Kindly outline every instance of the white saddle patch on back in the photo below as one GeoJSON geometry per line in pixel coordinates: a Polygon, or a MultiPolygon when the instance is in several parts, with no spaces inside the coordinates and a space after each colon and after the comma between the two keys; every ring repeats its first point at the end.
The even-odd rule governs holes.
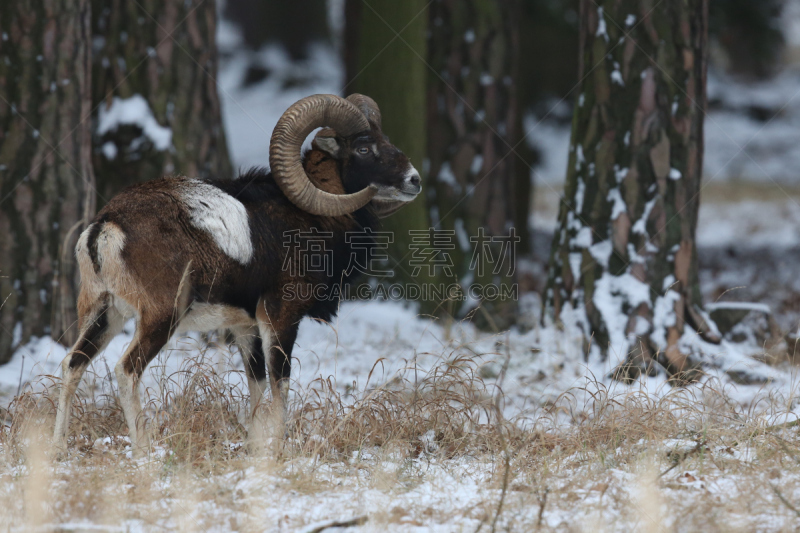
{"type": "Polygon", "coordinates": [[[247,211],[241,202],[217,187],[196,179],[191,179],[183,190],[181,196],[188,209],[192,223],[197,227],[209,233],[217,245],[224,253],[241,264],[247,264],[253,256],[253,248],[247,211]]]}

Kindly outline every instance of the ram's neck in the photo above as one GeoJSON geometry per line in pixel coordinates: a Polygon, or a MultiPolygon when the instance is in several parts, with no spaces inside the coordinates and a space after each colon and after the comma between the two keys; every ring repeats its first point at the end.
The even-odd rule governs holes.
{"type": "Polygon", "coordinates": [[[344,194],[345,190],[340,175],[337,161],[321,151],[313,149],[306,154],[303,162],[305,171],[313,185],[322,190],[334,194],[344,194]]]}
{"type": "MultiPolygon", "coordinates": [[[[303,162],[305,171],[313,185],[322,190],[334,194],[346,194],[341,178],[339,166],[337,161],[325,153],[319,150],[313,149],[306,153],[303,162]]],[[[338,220],[340,224],[344,224],[348,227],[348,231],[358,231],[368,229],[375,230],[379,229],[379,222],[373,207],[360,209],[350,215],[339,217],[331,217],[331,221],[338,220]]]]}

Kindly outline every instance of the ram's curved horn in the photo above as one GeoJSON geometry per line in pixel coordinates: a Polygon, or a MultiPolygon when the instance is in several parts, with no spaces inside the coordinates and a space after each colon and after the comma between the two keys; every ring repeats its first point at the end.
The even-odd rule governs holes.
{"type": "Polygon", "coordinates": [[[270,164],[274,179],[289,200],[301,209],[315,215],[332,216],[339,216],[351,213],[366,205],[376,194],[376,189],[371,186],[352,194],[339,195],[327,193],[314,186],[307,176],[303,168],[301,158],[301,147],[309,133],[319,126],[330,126],[341,136],[348,137],[362,131],[370,130],[370,126],[364,114],[353,103],[334,95],[319,94],[303,98],[291,106],[280,118],[272,134],[269,152],[270,164]]]}
{"type": "Polygon", "coordinates": [[[371,121],[379,128],[381,128],[381,114],[377,103],[371,98],[365,95],[355,93],[348,96],[347,100],[352,103],[371,121]]]}

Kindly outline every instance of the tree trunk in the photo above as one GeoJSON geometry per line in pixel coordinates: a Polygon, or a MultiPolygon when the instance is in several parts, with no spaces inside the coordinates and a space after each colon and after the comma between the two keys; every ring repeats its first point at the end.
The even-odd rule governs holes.
{"type": "Polygon", "coordinates": [[[103,204],[124,186],[170,174],[225,179],[233,177],[225,138],[217,89],[216,9],[214,1],[192,0],[93,0],[93,29],[95,46],[93,60],[93,101],[98,107],[98,128],[95,133],[94,161],[98,184],[98,203],[103,204]],[[135,111],[137,119],[133,119],[114,115],[121,110],[135,111]]]}
{"type": "MultiPolygon", "coordinates": [[[[360,32],[358,42],[346,41],[347,46],[357,46],[358,70],[349,81],[345,93],[361,93],[372,97],[381,108],[383,131],[409,158],[422,175],[424,192],[422,197],[402,208],[400,212],[384,220],[382,230],[394,232],[394,241],[388,252],[395,275],[391,282],[412,283],[423,282],[428,279],[425,269],[419,276],[412,276],[415,268],[409,264],[411,243],[410,230],[423,230],[429,227],[424,197],[429,189],[423,162],[426,149],[426,125],[425,104],[428,69],[426,65],[426,33],[427,25],[426,0],[375,0],[360,6],[360,18],[358,25],[360,32]]],[[[351,29],[355,23],[352,11],[346,23],[351,29]]],[[[352,49],[345,52],[346,57],[352,57],[352,49]]]]}
{"type": "Polygon", "coordinates": [[[717,330],[701,309],[695,238],[703,157],[703,121],[706,99],[708,0],[652,3],[646,0],[581,1],[580,73],[582,82],[573,117],[572,136],[565,191],[552,249],[548,286],[545,299],[545,318],[564,319],[567,312],[584,328],[586,354],[596,351],[621,363],[614,376],[623,379],[635,378],[642,370],[654,372],[658,363],[672,375],[690,379],[700,357],[684,334],[697,330],[709,341],[719,341],[717,330]]]}
{"type": "MultiPolygon", "coordinates": [[[[430,7],[429,62],[432,68],[428,86],[428,154],[430,162],[430,217],[435,228],[452,233],[458,243],[451,252],[456,267],[454,280],[466,290],[473,284],[484,286],[500,282],[509,285],[513,278],[512,254],[505,253],[505,265],[499,265],[503,252],[510,252],[504,243],[511,236],[509,228],[517,228],[514,236],[527,238],[527,222],[530,188],[530,170],[523,160],[524,171],[518,181],[515,171],[516,154],[511,151],[518,138],[516,83],[519,7],[518,1],[488,2],[476,0],[436,0],[430,7]],[[493,263],[479,269],[476,260],[493,263]]],[[[488,313],[475,314],[475,318],[486,325],[504,329],[513,323],[516,307],[514,299],[484,300],[479,303],[488,313]]],[[[478,303],[470,299],[453,313],[459,316],[475,308],[478,303]]]]}
{"type": "Polygon", "coordinates": [[[0,3],[0,204],[0,364],[8,361],[14,349],[32,336],[49,335],[65,343],[73,342],[76,332],[75,298],[76,286],[76,266],[72,252],[78,235],[94,212],[94,179],[91,163],[90,8],[88,0],[14,0],[0,3]]]}
{"type": "Polygon", "coordinates": [[[346,95],[352,93],[351,82],[355,81],[360,69],[360,50],[361,26],[362,0],[345,0],[344,11],[344,33],[342,43],[342,57],[345,73],[345,86],[343,91],[346,95]]]}

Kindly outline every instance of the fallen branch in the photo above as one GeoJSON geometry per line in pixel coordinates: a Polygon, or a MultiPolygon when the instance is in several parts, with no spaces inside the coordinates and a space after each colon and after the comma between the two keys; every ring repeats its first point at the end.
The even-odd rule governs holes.
{"type": "Polygon", "coordinates": [[[702,450],[706,446],[707,442],[704,440],[697,443],[695,447],[681,454],[679,454],[672,460],[674,461],[673,465],[659,475],[659,479],[680,465],[690,456],[702,450]]]}
{"type": "Polygon", "coordinates": [[[800,425],[800,419],[795,419],[795,420],[788,422],[783,423],[770,426],[764,429],[766,431],[772,431],[782,429],[787,429],[798,426],[800,425]]]}
{"type": "Polygon", "coordinates": [[[800,518],[800,511],[786,499],[783,495],[775,485],[770,485],[773,490],[783,504],[792,511],[800,518]]]}
{"type": "Polygon", "coordinates": [[[547,498],[549,491],[549,487],[545,487],[544,491],[538,496],[539,505],[539,509],[537,519],[537,527],[541,527],[543,519],[544,510],[547,502],[547,498]]]}
{"type": "Polygon", "coordinates": [[[327,529],[333,528],[344,527],[348,527],[359,526],[365,524],[368,519],[367,515],[362,516],[342,521],[335,521],[322,525],[318,526],[313,529],[309,530],[308,533],[319,533],[327,529]]]}

